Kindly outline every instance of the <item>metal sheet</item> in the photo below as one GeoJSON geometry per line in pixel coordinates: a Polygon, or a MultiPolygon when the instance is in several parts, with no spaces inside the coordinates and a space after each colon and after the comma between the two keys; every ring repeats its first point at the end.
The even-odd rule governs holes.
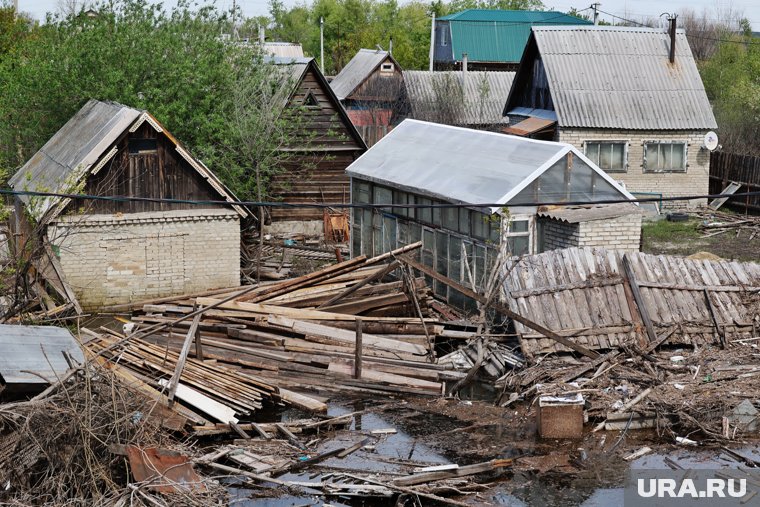
{"type": "Polygon", "coordinates": [[[389,57],[389,53],[385,51],[365,49],[360,49],[359,51],[330,83],[330,86],[338,98],[342,100],[349,96],[358,86],[362,84],[377,67],[385,60],[389,57]]]}
{"type": "Polygon", "coordinates": [[[412,71],[404,71],[404,83],[413,118],[426,121],[434,121],[464,126],[472,126],[508,123],[508,118],[502,116],[502,110],[511,88],[515,73],[509,72],[450,71],[446,72],[412,71]],[[447,114],[451,118],[441,118],[447,114]]]}
{"type": "Polygon", "coordinates": [[[640,208],[634,204],[626,203],[609,204],[585,206],[561,207],[553,209],[539,210],[537,214],[541,217],[551,218],[569,223],[576,223],[620,217],[632,214],[641,214],[640,208]]]}
{"type": "Polygon", "coordinates": [[[642,129],[715,129],[717,125],[687,39],[682,29],[677,31],[676,40],[675,63],[671,64],[668,59],[670,36],[658,29],[630,27],[575,26],[534,27],[533,34],[548,78],[551,95],[561,127],[642,129]]]}
{"type": "Polygon", "coordinates": [[[78,342],[67,329],[51,326],[36,326],[0,325],[0,373],[8,391],[12,391],[14,386],[19,387],[29,385],[44,385],[54,382],[67,371],[69,367],[63,356],[62,351],[68,352],[74,360],[80,363],[84,362],[83,354],[78,342]]]}
{"type": "Polygon", "coordinates": [[[206,487],[201,479],[193,469],[188,457],[174,451],[151,448],[142,449],[135,446],[127,446],[126,449],[132,473],[136,482],[148,482],[150,489],[164,493],[180,493],[190,491],[205,491],[206,487]]]}

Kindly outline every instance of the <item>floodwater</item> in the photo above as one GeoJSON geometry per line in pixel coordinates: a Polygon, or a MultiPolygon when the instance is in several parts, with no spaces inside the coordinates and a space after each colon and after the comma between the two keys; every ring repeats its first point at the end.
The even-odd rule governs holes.
{"type": "MultiPolygon", "coordinates": [[[[623,485],[629,468],[650,469],[669,469],[668,461],[687,469],[702,468],[735,468],[742,466],[718,448],[708,449],[675,446],[644,456],[630,463],[623,461],[618,454],[589,451],[590,456],[578,464],[578,473],[521,471],[509,470],[490,481],[497,481],[477,499],[473,495],[459,500],[474,505],[488,504],[501,506],[582,507],[611,507],[623,505],[623,485]]],[[[412,461],[421,466],[465,462],[452,452],[445,454],[422,442],[417,438],[453,431],[462,426],[462,421],[440,415],[406,413],[402,403],[391,415],[370,413],[357,416],[350,429],[336,432],[334,437],[323,442],[310,456],[337,448],[350,446],[372,435],[373,430],[395,429],[396,433],[377,436],[369,448],[361,449],[343,459],[331,458],[321,463],[324,473],[355,473],[363,475],[379,472],[390,475],[408,473],[408,468],[402,467],[400,461],[412,461]]],[[[377,498],[323,497],[303,487],[303,494],[279,496],[275,498],[253,498],[250,490],[233,488],[231,505],[244,507],[373,506],[415,505],[411,502],[397,504],[387,499],[377,498]]],[[[328,416],[337,416],[366,408],[360,403],[341,402],[329,404],[328,416]]],[[[324,475],[308,470],[302,473],[282,475],[279,479],[303,482],[318,482],[324,475]]],[[[760,460],[760,445],[735,449],[740,453],[755,460],[760,460]]],[[[288,410],[277,415],[278,420],[298,419],[306,415],[294,410],[288,410]]],[[[495,458],[513,457],[513,450],[508,444],[495,458]]],[[[574,446],[563,445],[555,451],[575,449],[589,442],[576,442],[574,446]]],[[[636,438],[632,445],[641,448],[645,439],[636,438]]],[[[610,432],[608,439],[617,439],[617,434],[610,432]]],[[[429,505],[429,501],[423,499],[423,505],[429,505]]]]}

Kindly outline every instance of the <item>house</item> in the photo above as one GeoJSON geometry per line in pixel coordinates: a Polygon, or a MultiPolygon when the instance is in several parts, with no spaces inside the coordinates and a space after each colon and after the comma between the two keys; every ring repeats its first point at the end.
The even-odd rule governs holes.
{"type": "MultiPolygon", "coordinates": [[[[281,70],[282,85],[287,88],[282,107],[295,111],[299,116],[299,128],[303,131],[282,148],[291,154],[283,164],[282,170],[273,177],[274,194],[284,203],[297,204],[349,203],[349,181],[344,170],[366,150],[366,145],[335,94],[312,58],[281,58],[275,57],[270,60],[281,70]]],[[[297,233],[315,236],[323,236],[324,212],[319,208],[296,208],[278,207],[271,210],[271,223],[266,230],[271,234],[297,233]]]]}
{"type": "Polygon", "coordinates": [[[465,55],[470,70],[509,71],[516,71],[531,30],[532,26],[581,25],[589,25],[589,21],[562,13],[553,11],[499,10],[470,9],[439,18],[434,20],[433,61],[435,70],[444,70],[461,69],[465,55]]]}
{"type": "Polygon", "coordinates": [[[515,73],[511,72],[468,71],[404,71],[403,75],[406,99],[408,103],[407,114],[409,118],[420,120],[472,128],[491,129],[506,125],[509,119],[502,115],[502,109],[510,90],[515,73]]]}
{"type": "Polygon", "coordinates": [[[665,196],[706,194],[708,190],[710,153],[703,145],[706,133],[717,127],[713,113],[684,32],[679,29],[672,35],[656,29],[608,26],[572,27],[534,27],[503,112],[511,118],[507,132],[529,136],[541,131],[550,138],[573,145],[631,191],[665,196]],[[673,49],[672,62],[668,56],[673,49]]]}
{"type": "MultiPolygon", "coordinates": [[[[352,255],[377,255],[407,244],[422,241],[422,262],[454,280],[470,286],[470,276],[481,289],[498,254],[523,255],[561,246],[586,245],[596,241],[630,250],[639,250],[640,215],[635,204],[604,217],[597,211],[573,222],[573,227],[557,228],[551,230],[553,245],[547,241],[544,224],[562,222],[563,217],[546,215],[539,220],[540,207],[557,203],[587,203],[590,209],[596,201],[627,200],[633,197],[571,144],[535,140],[414,120],[406,120],[346,169],[352,184],[352,255]],[[566,235],[561,245],[555,242],[563,230],[566,235]],[[360,207],[363,205],[388,205],[384,207],[360,207]],[[611,219],[617,227],[609,227],[611,219]]],[[[458,306],[463,304],[459,294],[436,281],[433,288],[439,296],[458,306]]]]}
{"type": "Polygon", "coordinates": [[[22,195],[21,202],[36,223],[44,241],[53,248],[66,280],[85,310],[144,299],[240,285],[240,220],[248,216],[247,210],[233,203],[238,200],[203,163],[194,158],[150,113],[115,103],[90,100],[10,179],[14,191],[138,198],[146,200],[103,199],[99,200],[22,195]],[[169,203],[160,199],[218,202],[213,204],[169,203]]]}
{"type": "Polygon", "coordinates": [[[398,122],[403,102],[402,69],[388,51],[365,49],[361,49],[333,79],[330,83],[332,89],[347,111],[352,122],[361,133],[366,143],[370,146],[379,140],[398,122]]]}

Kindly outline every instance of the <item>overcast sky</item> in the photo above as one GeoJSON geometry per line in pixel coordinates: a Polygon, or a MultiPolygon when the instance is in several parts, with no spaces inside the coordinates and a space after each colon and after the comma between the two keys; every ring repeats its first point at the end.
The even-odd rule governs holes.
{"type": "MultiPolygon", "coordinates": [[[[637,21],[643,16],[658,17],[664,10],[679,12],[686,7],[700,12],[706,8],[709,17],[718,19],[728,10],[743,12],[744,17],[750,20],[755,31],[760,31],[760,0],[668,0],[664,2],[660,0],[601,0],[600,10],[618,16],[632,18],[637,21]]],[[[58,0],[18,0],[20,10],[29,12],[38,19],[43,20],[46,12],[53,12],[57,9],[58,0]]],[[[593,0],[544,0],[544,5],[549,9],[566,11],[572,7],[582,9],[588,7],[593,0]]],[[[237,0],[245,15],[249,16],[267,13],[268,0],[237,0]]],[[[217,0],[216,4],[222,8],[229,8],[232,4],[232,0],[217,0]]],[[[305,0],[284,0],[287,5],[301,3],[305,0]]],[[[602,19],[612,20],[611,16],[601,13],[602,19]]],[[[167,5],[173,4],[174,0],[163,2],[167,5]]]]}

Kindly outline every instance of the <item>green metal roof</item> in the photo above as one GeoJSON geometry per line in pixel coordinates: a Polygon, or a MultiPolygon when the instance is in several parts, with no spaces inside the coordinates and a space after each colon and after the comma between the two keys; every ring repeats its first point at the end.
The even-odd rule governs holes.
{"type": "Polygon", "coordinates": [[[463,52],[468,53],[468,59],[473,62],[519,62],[531,31],[531,26],[562,25],[587,25],[592,23],[586,20],[555,11],[486,10],[471,9],[439,18],[438,21],[449,21],[453,54],[455,61],[461,61],[463,52]]]}

